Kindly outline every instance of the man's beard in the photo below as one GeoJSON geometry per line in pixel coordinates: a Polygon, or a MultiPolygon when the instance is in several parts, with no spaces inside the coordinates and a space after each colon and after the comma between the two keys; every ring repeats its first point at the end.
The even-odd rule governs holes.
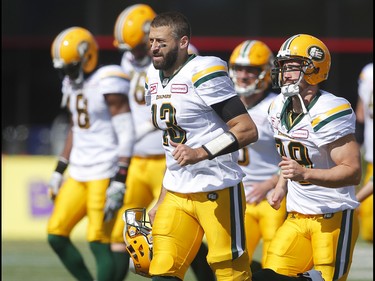
{"type": "Polygon", "coordinates": [[[163,70],[167,70],[173,67],[174,64],[176,63],[178,54],[178,48],[177,46],[164,56],[164,60],[157,62],[153,61],[153,64],[156,69],[163,70]]]}

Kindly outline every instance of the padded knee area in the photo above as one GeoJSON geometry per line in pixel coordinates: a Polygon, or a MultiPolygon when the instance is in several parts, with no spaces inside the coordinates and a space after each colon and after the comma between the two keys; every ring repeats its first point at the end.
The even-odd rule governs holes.
{"type": "Polygon", "coordinates": [[[151,263],[150,268],[150,273],[153,275],[165,274],[166,273],[173,269],[174,263],[174,259],[171,255],[165,254],[158,254],[160,255],[156,258],[154,257],[151,263]]]}
{"type": "Polygon", "coordinates": [[[154,256],[151,262],[149,272],[153,279],[152,280],[174,280],[172,281],[179,280],[183,280],[185,274],[188,268],[186,264],[184,268],[176,268],[173,257],[167,253],[159,253],[157,257],[154,256]],[[168,278],[166,279],[154,279],[155,278],[168,278]]]}

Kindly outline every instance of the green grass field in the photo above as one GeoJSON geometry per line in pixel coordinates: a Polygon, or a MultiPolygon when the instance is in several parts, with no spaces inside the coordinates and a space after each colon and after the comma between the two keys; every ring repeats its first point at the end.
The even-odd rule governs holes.
{"type": "MultiPolygon", "coordinates": [[[[2,242],[2,280],[9,281],[75,281],[69,274],[52,251],[46,241],[35,240],[29,241],[13,241],[7,240],[2,242]]],[[[348,281],[368,281],[373,280],[373,245],[362,241],[358,241],[356,247],[352,266],[348,281]]],[[[94,260],[86,242],[80,241],[75,244],[83,253],[86,263],[93,273],[95,272],[94,260]]],[[[126,279],[128,281],[144,281],[149,279],[130,273],[126,279]]],[[[185,279],[187,281],[197,281],[192,271],[189,270],[185,279]]],[[[259,258],[259,250],[256,254],[256,258],[259,258]]]]}

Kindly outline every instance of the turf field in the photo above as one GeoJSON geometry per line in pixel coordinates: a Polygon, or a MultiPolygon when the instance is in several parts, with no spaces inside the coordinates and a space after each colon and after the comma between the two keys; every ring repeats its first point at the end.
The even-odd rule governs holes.
{"type": "MultiPolygon", "coordinates": [[[[36,240],[30,241],[13,241],[7,240],[2,242],[2,280],[7,281],[75,281],[63,267],[56,256],[49,247],[45,241],[36,240]]],[[[373,280],[373,244],[366,243],[362,241],[358,241],[356,247],[351,271],[349,276],[348,281],[368,281],[373,280]]],[[[88,266],[94,274],[95,271],[94,260],[86,243],[82,241],[75,244],[82,252],[88,266]]],[[[151,280],[131,273],[128,274],[127,281],[142,281],[151,280]]],[[[195,277],[189,269],[185,281],[196,281],[195,277]]]]}

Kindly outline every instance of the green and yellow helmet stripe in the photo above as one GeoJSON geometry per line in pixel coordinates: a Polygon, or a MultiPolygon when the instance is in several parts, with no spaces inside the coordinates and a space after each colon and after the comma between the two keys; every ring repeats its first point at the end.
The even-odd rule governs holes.
{"type": "Polygon", "coordinates": [[[289,49],[291,44],[295,38],[299,37],[300,36],[299,34],[294,36],[293,36],[286,40],[283,44],[280,49],[280,51],[285,51],[289,49]]]}
{"type": "Polygon", "coordinates": [[[312,121],[312,125],[315,132],[317,131],[325,125],[334,120],[338,118],[352,113],[352,109],[350,105],[351,104],[344,104],[339,106],[338,106],[330,110],[316,118],[312,121]]]}
{"type": "Polygon", "coordinates": [[[197,87],[203,83],[216,77],[223,76],[228,76],[227,69],[225,66],[221,65],[216,65],[218,66],[213,66],[205,69],[197,73],[192,77],[192,81],[195,87],[197,87]]]}
{"type": "Polygon", "coordinates": [[[248,57],[249,55],[249,50],[250,50],[252,45],[254,45],[255,41],[246,41],[244,45],[242,47],[240,51],[240,56],[244,57],[248,57]]]}
{"type": "Polygon", "coordinates": [[[123,32],[124,24],[128,17],[134,10],[140,6],[140,4],[135,4],[137,5],[131,6],[129,7],[122,12],[119,16],[117,20],[118,21],[115,25],[114,34],[116,39],[119,41],[118,44],[122,44],[124,43],[123,32]]]}
{"type": "Polygon", "coordinates": [[[71,32],[73,30],[77,28],[75,27],[70,27],[72,28],[68,28],[59,34],[55,40],[54,39],[52,50],[52,55],[53,59],[61,59],[61,54],[60,50],[63,45],[64,47],[63,42],[65,39],[67,34],[71,32]]]}

